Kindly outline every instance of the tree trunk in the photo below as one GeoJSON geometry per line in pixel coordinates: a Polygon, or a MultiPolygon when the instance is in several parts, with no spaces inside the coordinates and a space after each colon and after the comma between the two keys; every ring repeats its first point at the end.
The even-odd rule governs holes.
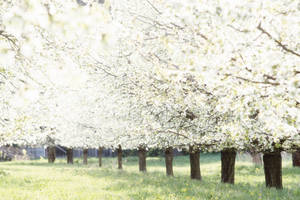
{"type": "Polygon", "coordinates": [[[228,149],[221,151],[221,182],[226,183],[234,184],[235,166],[236,151],[233,149],[228,149]]]}
{"type": "Polygon", "coordinates": [[[99,163],[99,167],[102,167],[102,157],[103,147],[99,147],[98,150],[98,155],[99,163]]]}
{"type": "Polygon", "coordinates": [[[118,162],[118,169],[122,169],[122,149],[121,145],[119,145],[117,150],[118,162]]]}
{"type": "Polygon", "coordinates": [[[296,149],[298,150],[292,153],[292,157],[293,167],[300,167],[300,149],[296,149]]]}
{"type": "Polygon", "coordinates": [[[54,163],[56,158],[56,150],[55,146],[49,146],[48,148],[47,146],[48,161],[48,163],[54,163]]]}
{"type": "Polygon", "coordinates": [[[165,158],[166,168],[166,172],[167,176],[174,176],[173,173],[173,148],[171,147],[169,147],[165,149],[165,158]]]}
{"type": "Polygon", "coordinates": [[[281,152],[279,151],[275,152],[269,153],[264,153],[263,157],[264,167],[265,177],[266,187],[274,187],[277,189],[281,189],[283,188],[282,183],[282,163],[281,152]]]}
{"type": "Polygon", "coordinates": [[[191,146],[189,147],[190,163],[190,171],[191,179],[201,180],[200,161],[199,162],[200,157],[200,153],[199,148],[191,146]]]}
{"type": "Polygon", "coordinates": [[[88,149],[83,149],[83,164],[86,165],[88,164],[88,149]]]}
{"type": "Polygon", "coordinates": [[[146,149],[143,147],[139,147],[138,153],[139,159],[139,171],[142,172],[146,172],[146,149]]]}
{"type": "Polygon", "coordinates": [[[253,162],[255,166],[262,166],[262,162],[261,153],[254,152],[250,152],[250,154],[252,158],[252,162],[253,162]]]}
{"type": "Polygon", "coordinates": [[[73,164],[73,149],[71,148],[67,148],[67,152],[66,150],[67,156],[67,163],[69,164],[73,164]]]}

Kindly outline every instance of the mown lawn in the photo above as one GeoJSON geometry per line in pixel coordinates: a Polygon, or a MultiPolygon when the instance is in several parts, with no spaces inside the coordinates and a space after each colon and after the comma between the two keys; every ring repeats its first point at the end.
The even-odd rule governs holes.
{"type": "Polygon", "coordinates": [[[245,157],[241,156],[237,159],[236,170],[236,185],[220,184],[220,154],[201,154],[201,171],[203,180],[200,182],[189,179],[189,161],[187,156],[179,156],[174,158],[174,173],[175,177],[165,177],[164,158],[147,158],[147,168],[148,172],[145,174],[138,172],[138,159],[135,157],[124,158],[124,166],[122,171],[116,169],[116,158],[104,158],[104,168],[98,168],[96,158],[89,159],[89,166],[83,166],[80,160],[76,160],[73,166],[65,164],[65,160],[60,159],[54,164],[48,164],[46,160],[4,162],[0,163],[0,200],[95,200],[102,199],[106,200],[113,199],[207,199],[221,200],[262,199],[278,200],[289,199],[296,200],[300,199],[300,168],[291,168],[291,162],[289,158],[284,159],[283,166],[283,180],[284,188],[281,192],[274,189],[266,189],[264,183],[263,168],[254,167],[245,157]]]}

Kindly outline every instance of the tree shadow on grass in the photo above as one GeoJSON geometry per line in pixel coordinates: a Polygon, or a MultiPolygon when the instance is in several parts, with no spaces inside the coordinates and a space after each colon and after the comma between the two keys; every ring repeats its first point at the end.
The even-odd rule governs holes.
{"type": "Polygon", "coordinates": [[[265,187],[264,182],[260,182],[259,184],[243,183],[238,183],[234,185],[219,183],[219,177],[215,175],[204,176],[202,181],[189,180],[189,177],[181,175],[173,177],[167,177],[162,173],[158,172],[136,173],[104,169],[96,172],[92,170],[84,172],[80,175],[86,176],[85,175],[95,178],[109,178],[114,181],[104,189],[108,191],[115,192],[126,191],[132,199],[156,199],[156,197],[162,199],[190,199],[194,197],[197,199],[269,199],[297,199],[297,195],[300,195],[300,191],[296,188],[288,189],[286,188],[280,191],[273,189],[269,189],[265,187]]]}
{"type": "Polygon", "coordinates": [[[34,160],[20,161],[4,162],[0,163],[0,167],[5,166],[26,166],[49,167],[71,167],[69,168],[75,167],[79,167],[88,168],[96,165],[98,161],[97,161],[94,159],[90,159],[88,165],[83,165],[82,160],[83,159],[74,159],[74,163],[72,164],[67,164],[67,162],[65,158],[59,158],[53,163],[49,163],[45,160],[34,160]]]}
{"type": "MultiPolygon", "coordinates": [[[[241,175],[248,175],[259,176],[263,176],[264,174],[264,170],[263,166],[246,165],[240,164],[236,166],[235,169],[236,174],[241,175]]],[[[300,168],[294,167],[282,167],[282,171],[283,179],[285,175],[300,175],[300,168]]]]}
{"type": "MultiPolygon", "coordinates": [[[[203,165],[215,163],[220,162],[220,154],[218,153],[201,153],[200,158],[200,164],[203,165]]],[[[147,157],[146,160],[147,162],[147,166],[163,166],[165,162],[165,158],[163,157],[147,157]]],[[[173,161],[175,166],[181,167],[182,166],[189,166],[189,156],[175,156],[173,161]]],[[[123,159],[127,166],[134,166],[138,164],[138,157],[125,157],[123,159]]]]}
{"type": "MultiPolygon", "coordinates": [[[[299,199],[300,194],[299,185],[288,185],[289,188],[285,188],[281,191],[266,188],[263,179],[263,169],[259,167],[259,172],[256,174],[256,167],[249,165],[244,165],[240,164],[236,166],[236,175],[238,180],[235,185],[224,184],[220,183],[220,176],[219,169],[211,171],[209,175],[206,170],[202,171],[203,181],[190,180],[188,175],[181,174],[177,175],[175,170],[175,177],[166,177],[164,172],[160,171],[143,173],[113,169],[108,164],[103,168],[96,167],[93,161],[92,165],[84,166],[81,164],[68,165],[61,160],[59,162],[54,164],[49,164],[45,162],[30,161],[5,163],[0,165],[1,169],[6,168],[9,170],[18,170],[18,168],[9,168],[9,166],[24,166],[51,167],[59,169],[64,168],[75,168],[71,173],[75,176],[85,176],[103,181],[110,181],[110,184],[104,186],[104,189],[112,193],[121,193],[125,192],[132,199],[193,199],[191,198],[200,199],[247,199],[299,199]],[[246,178],[242,181],[240,180],[246,178]]],[[[299,168],[283,168],[283,176],[288,173],[290,176],[299,174],[299,168]]],[[[188,157],[179,159],[179,166],[188,166],[188,157]]],[[[153,165],[160,166],[163,170],[164,160],[160,161],[153,159],[153,165]]],[[[127,166],[137,165],[138,164],[128,160],[127,166]]],[[[105,164],[113,162],[110,158],[105,164]]],[[[178,165],[175,160],[175,166],[178,167],[178,165]]]]}

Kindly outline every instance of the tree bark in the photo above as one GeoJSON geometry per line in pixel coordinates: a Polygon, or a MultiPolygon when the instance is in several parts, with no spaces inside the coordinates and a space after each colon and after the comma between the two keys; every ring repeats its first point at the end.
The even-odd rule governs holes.
{"type": "Polygon", "coordinates": [[[171,147],[169,147],[165,149],[165,156],[166,172],[167,176],[174,176],[173,171],[173,148],[171,147]]]}
{"type": "Polygon", "coordinates": [[[250,152],[250,154],[252,158],[252,162],[253,162],[255,166],[262,166],[262,162],[261,153],[254,152],[250,152]]]}
{"type": "Polygon", "coordinates": [[[66,152],[67,154],[67,164],[73,164],[73,149],[71,148],[67,148],[66,152]]]}
{"type": "Polygon", "coordinates": [[[199,162],[200,156],[200,152],[199,148],[191,146],[189,147],[190,163],[190,173],[191,179],[201,180],[202,179],[201,175],[200,166],[200,160],[199,162]]]}
{"type": "Polygon", "coordinates": [[[147,152],[145,148],[143,147],[139,147],[138,151],[139,161],[139,170],[140,172],[144,172],[148,171],[146,169],[146,152],[147,152]]]}
{"type": "Polygon", "coordinates": [[[83,164],[86,165],[88,164],[88,149],[83,149],[83,164]]]}
{"type": "Polygon", "coordinates": [[[221,152],[221,182],[226,183],[234,184],[235,169],[235,165],[236,151],[233,149],[227,149],[222,151],[221,152]]]}
{"type": "Polygon", "coordinates": [[[293,167],[300,167],[300,149],[296,149],[298,150],[292,153],[292,159],[293,167]]]}
{"type": "Polygon", "coordinates": [[[55,146],[49,146],[48,148],[47,146],[48,161],[48,163],[54,163],[56,158],[56,150],[55,146]]]}
{"type": "Polygon", "coordinates": [[[277,189],[281,189],[283,188],[282,183],[282,160],[281,153],[280,151],[276,151],[278,152],[264,153],[263,157],[264,167],[265,177],[266,187],[274,187],[277,189]]]}
{"type": "Polygon", "coordinates": [[[118,162],[118,169],[122,169],[122,149],[121,145],[119,145],[117,150],[118,162]]]}
{"type": "Polygon", "coordinates": [[[103,147],[99,147],[98,150],[98,157],[99,163],[99,167],[102,167],[102,157],[103,147]]]}

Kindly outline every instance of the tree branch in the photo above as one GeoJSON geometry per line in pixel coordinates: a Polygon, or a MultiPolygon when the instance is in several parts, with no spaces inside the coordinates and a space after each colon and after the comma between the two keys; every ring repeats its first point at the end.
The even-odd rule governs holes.
{"type": "Polygon", "coordinates": [[[19,48],[17,44],[17,39],[12,35],[6,34],[4,30],[0,30],[0,36],[1,36],[6,39],[12,44],[13,44],[14,47],[18,50],[19,50],[19,48]]]}
{"type": "Polygon", "coordinates": [[[95,64],[99,64],[96,66],[96,69],[100,69],[101,70],[108,75],[112,76],[113,77],[119,77],[117,75],[113,74],[102,67],[98,66],[101,65],[109,68],[109,66],[108,66],[94,58],[94,57],[91,56],[91,58],[97,63],[95,64]]]}
{"type": "Polygon", "coordinates": [[[187,136],[176,132],[174,131],[168,130],[166,131],[157,131],[158,133],[162,133],[166,132],[174,134],[178,136],[184,137],[186,139],[191,139],[187,136]]]}
{"type": "Polygon", "coordinates": [[[147,2],[158,14],[162,14],[149,0],[146,0],[147,2]]]}
{"type": "Polygon", "coordinates": [[[230,25],[226,25],[229,27],[237,31],[242,33],[246,33],[250,32],[250,31],[246,29],[242,30],[239,29],[229,24],[230,25]]]}
{"type": "Polygon", "coordinates": [[[280,85],[281,84],[276,82],[262,81],[256,81],[245,78],[239,76],[235,76],[231,74],[225,74],[225,76],[230,76],[235,78],[238,79],[248,82],[258,84],[264,84],[276,86],[280,85]]]}
{"type": "Polygon", "coordinates": [[[300,57],[300,54],[286,47],[286,45],[284,45],[278,40],[274,38],[273,37],[273,36],[264,29],[262,28],[261,23],[261,21],[257,27],[257,29],[261,31],[264,35],[265,34],[279,46],[284,50],[287,52],[288,52],[299,57],[300,57]]]}

